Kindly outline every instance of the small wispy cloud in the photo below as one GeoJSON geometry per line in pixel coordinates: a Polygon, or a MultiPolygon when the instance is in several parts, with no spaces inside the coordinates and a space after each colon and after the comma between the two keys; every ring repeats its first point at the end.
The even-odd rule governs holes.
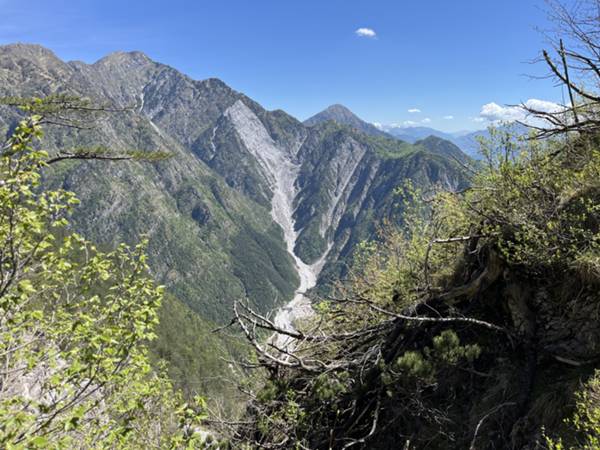
{"type": "Polygon", "coordinates": [[[417,113],[421,113],[421,110],[417,108],[410,108],[412,109],[408,109],[407,112],[413,114],[417,113]]]}
{"type": "Polygon", "coordinates": [[[358,28],[355,32],[356,35],[360,37],[372,38],[376,38],[377,34],[376,33],[373,29],[369,28],[358,28]]]}
{"type": "Polygon", "coordinates": [[[454,118],[454,116],[452,115],[447,115],[442,118],[445,120],[453,120],[454,118]]]}
{"type": "Polygon", "coordinates": [[[426,124],[431,123],[431,119],[429,118],[424,118],[421,122],[421,123],[426,124]]]}
{"type": "Polygon", "coordinates": [[[414,127],[418,125],[418,122],[407,120],[408,121],[404,121],[402,124],[403,127],[414,127]]]}

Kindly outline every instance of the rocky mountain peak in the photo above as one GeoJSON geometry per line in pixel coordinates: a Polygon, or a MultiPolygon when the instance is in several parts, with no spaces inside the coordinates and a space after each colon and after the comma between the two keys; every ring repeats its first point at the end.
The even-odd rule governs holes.
{"type": "Polygon", "coordinates": [[[206,79],[201,82],[206,85],[207,88],[214,89],[224,89],[231,90],[231,88],[224,82],[220,79],[215,77],[211,77],[206,79]]]}
{"type": "MultiPolygon", "coordinates": [[[[108,118],[103,127],[94,131],[93,140],[115,149],[133,145],[174,152],[177,156],[159,166],[140,169],[116,165],[110,182],[90,190],[75,170],[68,181],[69,187],[80,195],[84,202],[100,209],[106,206],[95,200],[96,190],[121,195],[120,175],[125,174],[136,179],[136,192],[145,189],[153,193],[143,208],[139,209],[135,194],[126,195],[128,204],[106,216],[105,227],[127,233],[146,219],[128,219],[128,210],[134,210],[141,215],[150,210],[162,211],[151,216],[165,228],[156,231],[155,242],[164,242],[163,232],[172,235],[165,250],[156,250],[156,255],[171,252],[180,255],[174,280],[187,280],[188,252],[192,252],[199,269],[203,262],[203,255],[227,255],[218,275],[232,284],[224,291],[219,283],[211,286],[212,294],[222,299],[238,295],[242,290],[266,308],[293,293],[295,281],[302,281],[301,293],[313,286],[320,272],[335,271],[338,259],[349,257],[355,244],[367,238],[391,205],[394,190],[406,177],[414,177],[423,186],[443,180],[452,186],[463,184],[463,177],[447,159],[421,155],[418,160],[409,158],[418,149],[394,139],[378,139],[387,135],[361,119],[342,104],[333,105],[307,122],[323,125],[308,127],[283,111],[268,111],[248,97],[215,78],[197,81],[138,52],[115,52],[92,64],[77,62],[64,63],[43,47],[14,45],[0,48],[0,93],[7,95],[42,95],[66,91],[129,108],[128,114],[108,118]],[[208,215],[214,218],[232,217],[226,228],[209,229],[208,215]],[[273,267],[259,269],[253,255],[260,255],[260,262],[273,261],[273,267]],[[246,243],[238,248],[230,250],[228,246],[231,241],[246,243]],[[223,244],[215,250],[206,246],[212,240],[223,244]],[[174,249],[183,240],[190,249],[174,249]],[[227,267],[229,263],[238,265],[233,274],[227,267]],[[199,236],[193,231],[199,224],[203,227],[199,236]],[[269,256],[263,252],[264,245],[273,253],[269,256]],[[19,56],[2,57],[3,53],[19,56]]],[[[213,319],[226,312],[225,300],[214,306],[210,297],[198,294],[196,288],[207,286],[191,275],[188,281],[178,281],[185,291],[184,300],[195,309],[210,314],[213,319]]],[[[8,130],[15,119],[6,111],[6,118],[0,117],[0,132],[8,130]]],[[[81,216],[81,230],[95,236],[97,228],[81,216]]],[[[106,179],[101,166],[90,165],[89,171],[102,180],[106,179]]],[[[161,258],[155,270],[167,278],[168,271],[161,258]]],[[[432,145],[431,153],[442,153],[432,145]]],[[[64,142],[56,130],[56,140],[64,142]]]]}
{"type": "Polygon", "coordinates": [[[50,50],[38,44],[22,43],[14,43],[0,46],[0,54],[2,57],[17,56],[23,58],[35,60],[41,59],[46,59],[51,58],[60,61],[56,55],[50,50]]]}
{"type": "Polygon", "coordinates": [[[382,136],[389,137],[389,135],[376,127],[372,124],[361,119],[349,109],[343,105],[339,104],[334,104],[317,114],[308,119],[303,123],[307,126],[314,126],[329,121],[333,121],[341,125],[348,126],[359,131],[372,136],[382,136]]]}
{"type": "Polygon", "coordinates": [[[108,54],[93,64],[99,66],[103,65],[112,66],[110,65],[129,66],[127,67],[136,66],[142,66],[154,63],[145,53],[138,51],[125,52],[123,51],[119,51],[108,54]]]}
{"type": "Polygon", "coordinates": [[[53,80],[62,79],[68,79],[70,75],[70,67],[62,61],[51,51],[39,45],[21,43],[0,46],[0,95],[14,95],[14,89],[10,89],[11,86],[18,85],[20,94],[33,96],[48,95],[56,91],[57,83],[53,80]],[[41,83],[42,79],[46,82],[41,83]]]}
{"type": "Polygon", "coordinates": [[[333,104],[326,108],[323,112],[324,113],[334,114],[337,115],[349,117],[357,117],[350,109],[345,106],[341,104],[333,104]]]}
{"type": "Polygon", "coordinates": [[[363,121],[348,108],[340,104],[333,104],[305,121],[305,125],[312,126],[322,122],[332,120],[342,124],[355,123],[358,121],[362,122],[363,121]]]}

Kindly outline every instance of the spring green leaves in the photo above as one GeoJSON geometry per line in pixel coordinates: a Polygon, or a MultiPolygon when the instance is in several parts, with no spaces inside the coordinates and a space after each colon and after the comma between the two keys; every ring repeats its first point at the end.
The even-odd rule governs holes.
{"type": "Polygon", "coordinates": [[[41,448],[191,448],[201,443],[197,423],[202,417],[202,404],[185,405],[165,377],[151,370],[145,344],[155,338],[154,329],[164,290],[149,277],[143,242],[133,248],[121,245],[111,252],[101,252],[90,242],[69,230],[67,215],[78,202],[73,194],[62,190],[46,191],[42,189],[40,172],[48,162],[47,152],[36,150],[36,140],[41,138],[40,116],[33,116],[19,124],[0,156],[0,367],[0,447],[13,449],[41,448]]]}

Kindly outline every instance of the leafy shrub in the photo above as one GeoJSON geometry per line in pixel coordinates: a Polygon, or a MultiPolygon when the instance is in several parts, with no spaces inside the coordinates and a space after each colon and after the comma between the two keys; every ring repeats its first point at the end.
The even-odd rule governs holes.
{"type": "Polygon", "coordinates": [[[185,405],[164,376],[151,370],[145,343],[155,338],[154,329],[163,291],[149,276],[144,251],[145,241],[133,248],[122,245],[112,252],[101,252],[91,243],[69,230],[66,215],[77,202],[73,194],[63,190],[45,191],[40,185],[41,171],[46,165],[47,153],[33,147],[42,134],[38,116],[34,116],[29,120],[21,122],[0,155],[0,361],[2,368],[0,375],[0,446],[13,449],[38,448],[148,448],[152,446],[182,448],[199,444],[198,421],[202,416],[200,401],[195,407],[185,405]]]}

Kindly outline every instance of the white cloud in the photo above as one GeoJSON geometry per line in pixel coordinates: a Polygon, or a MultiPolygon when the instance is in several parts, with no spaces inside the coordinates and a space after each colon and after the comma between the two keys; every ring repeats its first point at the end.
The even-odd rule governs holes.
{"type": "Polygon", "coordinates": [[[383,125],[381,123],[377,122],[373,122],[372,125],[373,125],[377,128],[379,129],[383,129],[383,125]]]}
{"type": "Polygon", "coordinates": [[[414,127],[418,125],[418,122],[407,120],[402,123],[402,127],[414,127]]]}
{"type": "MultiPolygon", "coordinates": [[[[490,102],[482,106],[479,117],[473,120],[480,122],[486,121],[493,122],[512,122],[516,121],[531,122],[532,119],[526,110],[521,106],[502,106],[494,102],[490,102]]],[[[562,108],[561,106],[553,102],[536,99],[529,99],[524,103],[525,107],[545,112],[559,112],[562,108]]]]}
{"type": "Polygon", "coordinates": [[[431,121],[431,119],[429,118],[424,118],[421,122],[421,123],[426,124],[430,123],[431,121]]]}
{"type": "Polygon", "coordinates": [[[410,108],[412,109],[408,109],[407,112],[412,114],[417,113],[421,113],[421,110],[417,108],[410,108]]]}
{"type": "Polygon", "coordinates": [[[536,99],[530,99],[524,104],[529,108],[540,111],[553,113],[563,110],[562,106],[558,104],[553,102],[536,99]]]}
{"type": "Polygon", "coordinates": [[[472,121],[479,123],[485,122],[486,119],[485,119],[481,117],[476,117],[471,119],[474,120],[472,121]]]}
{"type": "Polygon", "coordinates": [[[445,120],[453,120],[454,118],[454,116],[452,115],[447,115],[442,118],[445,120]]]}
{"type": "Polygon", "coordinates": [[[360,37],[375,38],[377,35],[375,31],[373,29],[369,28],[360,28],[355,31],[355,34],[359,36],[360,37]]]}
{"type": "Polygon", "coordinates": [[[502,106],[494,102],[490,102],[482,106],[480,113],[480,117],[486,120],[493,122],[497,121],[508,122],[519,120],[523,120],[525,117],[525,112],[522,108],[513,106],[502,106]]]}

